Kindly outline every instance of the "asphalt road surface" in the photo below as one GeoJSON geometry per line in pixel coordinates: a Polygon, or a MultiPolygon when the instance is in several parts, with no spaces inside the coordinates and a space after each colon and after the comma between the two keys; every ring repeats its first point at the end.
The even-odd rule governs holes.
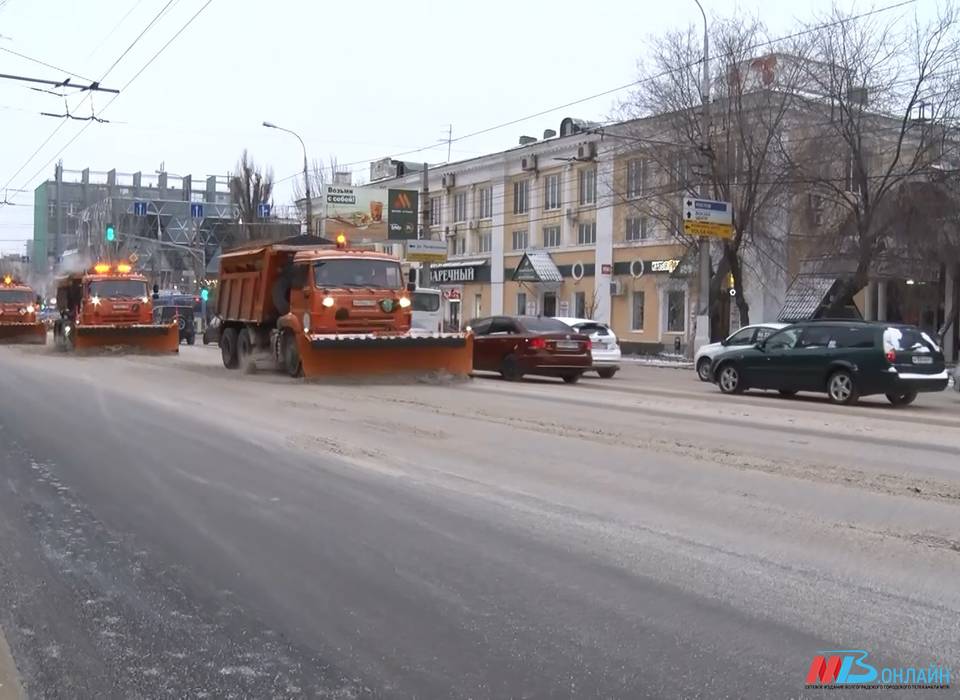
{"type": "Polygon", "coordinates": [[[865,649],[875,665],[950,667],[960,680],[960,394],[949,391],[897,410],[871,399],[856,408],[835,407],[816,397],[787,400],[774,395],[723,396],[688,371],[629,367],[612,380],[506,382],[488,377],[457,384],[308,384],[265,372],[248,376],[222,369],[216,349],[183,347],[179,357],[72,357],[45,350],[0,347],[0,623],[26,694],[33,698],[173,697],[602,698],[819,698],[827,691],[803,690],[811,658],[820,649],[865,649]]]}

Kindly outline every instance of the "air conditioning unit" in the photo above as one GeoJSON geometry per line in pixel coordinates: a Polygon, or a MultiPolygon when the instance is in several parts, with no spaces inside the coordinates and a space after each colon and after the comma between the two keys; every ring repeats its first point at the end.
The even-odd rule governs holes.
{"type": "Polygon", "coordinates": [[[442,176],[441,184],[444,189],[451,189],[455,187],[455,176],[453,173],[449,173],[442,176]]]}
{"type": "Polygon", "coordinates": [[[588,142],[579,145],[577,152],[577,160],[584,161],[592,160],[596,158],[596,142],[588,142]]]}
{"type": "Polygon", "coordinates": [[[610,292],[611,296],[622,296],[625,292],[624,286],[621,279],[615,278],[610,281],[610,292]]]}
{"type": "Polygon", "coordinates": [[[524,171],[537,171],[537,155],[531,155],[521,159],[521,169],[524,171]]]}

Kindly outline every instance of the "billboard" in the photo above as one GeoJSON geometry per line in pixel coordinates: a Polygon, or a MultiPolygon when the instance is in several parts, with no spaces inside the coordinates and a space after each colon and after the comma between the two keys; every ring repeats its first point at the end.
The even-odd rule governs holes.
{"type": "Polygon", "coordinates": [[[323,235],[331,239],[343,232],[350,240],[371,241],[417,239],[418,192],[414,190],[398,190],[328,184],[323,186],[323,235]]]}

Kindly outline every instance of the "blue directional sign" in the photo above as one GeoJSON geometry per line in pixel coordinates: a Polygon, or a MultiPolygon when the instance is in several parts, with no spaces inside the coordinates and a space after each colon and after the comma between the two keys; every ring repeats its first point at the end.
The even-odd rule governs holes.
{"type": "Polygon", "coordinates": [[[197,219],[203,219],[203,203],[191,203],[191,217],[197,219]]]}
{"type": "Polygon", "coordinates": [[[147,202],[136,201],[133,203],[134,215],[137,216],[147,216],[147,202]]]}
{"type": "Polygon", "coordinates": [[[268,203],[259,203],[257,210],[257,216],[260,218],[269,218],[271,210],[271,205],[268,203]]]}

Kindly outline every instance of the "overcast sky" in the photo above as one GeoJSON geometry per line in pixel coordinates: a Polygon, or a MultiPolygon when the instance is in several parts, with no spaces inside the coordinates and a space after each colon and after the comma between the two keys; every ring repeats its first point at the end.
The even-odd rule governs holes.
{"type": "MultiPolygon", "coordinates": [[[[298,172],[303,158],[295,137],[260,126],[266,119],[299,132],[312,158],[335,155],[365,177],[369,160],[419,148],[446,138],[447,125],[452,124],[454,138],[624,85],[639,77],[637,66],[650,35],[702,21],[694,0],[659,1],[489,0],[469,4],[418,0],[399,2],[311,2],[307,0],[214,0],[107,109],[110,94],[93,95],[94,113],[112,123],[94,123],[57,155],[86,123],[39,116],[40,111],[63,113],[62,98],[29,90],[23,83],[0,80],[0,186],[9,181],[8,200],[23,206],[0,206],[0,250],[21,253],[22,241],[32,237],[33,188],[53,174],[55,160],[62,158],[67,169],[151,173],[163,164],[170,173],[203,176],[228,173],[244,148],[273,169],[278,180],[298,172]],[[59,125],[57,133],[33,155],[59,125]]],[[[91,79],[100,79],[169,1],[167,11],[103,79],[103,86],[122,88],[207,0],[0,0],[0,46],[91,79]]],[[[524,122],[453,143],[452,161],[512,147],[523,132],[538,136],[567,116],[601,120],[609,115],[617,93],[565,108],[524,122]]],[[[741,12],[758,14],[776,36],[790,31],[795,22],[827,10],[830,0],[804,2],[701,0],[711,18],[741,12]]],[[[0,73],[60,79],[61,73],[0,50],[0,73]]],[[[446,143],[403,158],[439,162],[446,160],[446,143]]],[[[932,14],[936,0],[919,0],[895,13],[932,14]]],[[[90,115],[90,103],[72,97],[69,111],[81,116],[90,115]]],[[[277,187],[276,204],[286,204],[292,197],[288,179],[277,187]]],[[[856,4],[862,10],[893,4],[897,0],[879,0],[875,5],[856,4]]]]}

